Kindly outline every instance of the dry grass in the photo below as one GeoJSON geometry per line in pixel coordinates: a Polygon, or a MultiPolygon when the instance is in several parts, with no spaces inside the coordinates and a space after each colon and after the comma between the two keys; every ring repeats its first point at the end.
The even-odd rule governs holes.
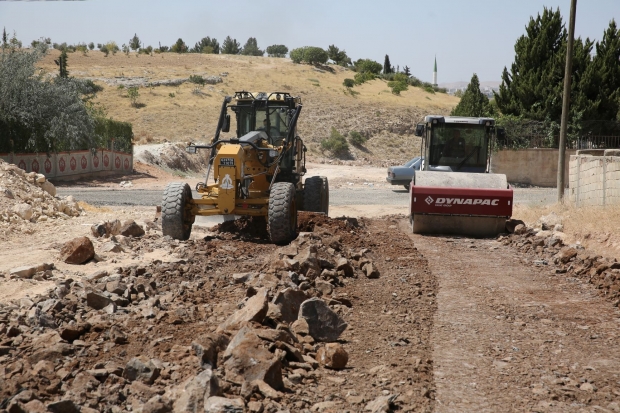
{"type": "MultiPolygon", "coordinates": [[[[192,93],[197,86],[189,82],[177,87],[139,88],[139,108],[132,107],[125,91],[96,80],[105,89],[97,96],[97,102],[105,107],[108,115],[116,120],[132,122],[137,143],[169,141],[201,141],[210,139],[215,130],[223,97],[239,90],[264,91],[285,91],[301,96],[304,107],[299,123],[299,134],[309,143],[316,143],[328,136],[332,126],[345,135],[352,130],[369,133],[371,138],[367,145],[368,152],[366,157],[373,161],[379,161],[393,157],[394,153],[402,153],[405,160],[414,153],[409,147],[410,139],[395,139],[399,135],[411,135],[411,129],[393,131],[394,138],[387,141],[403,143],[404,149],[381,145],[382,139],[372,142],[374,138],[395,125],[415,125],[426,113],[447,114],[459,99],[445,94],[429,94],[421,89],[412,87],[397,97],[389,92],[385,80],[375,80],[353,88],[358,94],[351,96],[345,92],[344,79],[353,77],[354,72],[333,65],[334,73],[316,71],[313,66],[293,64],[289,59],[225,55],[187,54],[165,54],[150,56],[132,54],[128,57],[121,53],[106,57],[100,52],[91,50],[86,57],[78,53],[69,53],[68,68],[72,77],[86,78],[145,77],[151,80],[186,78],[192,75],[217,75],[228,72],[222,83],[202,88],[199,93],[192,93]]],[[[42,62],[42,67],[50,72],[57,72],[54,61],[60,52],[52,50],[42,62]]]]}
{"type": "Polygon", "coordinates": [[[613,258],[620,258],[620,234],[618,230],[620,226],[620,209],[617,205],[613,206],[593,206],[576,208],[568,204],[555,204],[541,207],[532,207],[516,205],[514,210],[513,217],[524,221],[529,225],[535,225],[541,216],[548,215],[554,213],[561,217],[564,228],[564,233],[569,237],[566,241],[572,243],[579,242],[586,248],[597,254],[613,258]]]}

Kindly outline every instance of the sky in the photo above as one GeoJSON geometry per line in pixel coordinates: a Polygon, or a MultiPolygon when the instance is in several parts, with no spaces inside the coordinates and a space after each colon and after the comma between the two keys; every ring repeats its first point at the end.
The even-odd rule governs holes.
{"type": "MultiPolygon", "coordinates": [[[[325,49],[333,44],[342,49],[353,59],[370,58],[382,64],[387,53],[393,66],[409,67],[413,75],[424,81],[432,81],[433,62],[436,55],[438,70],[438,83],[468,81],[475,72],[481,81],[499,81],[504,67],[514,62],[514,42],[523,34],[530,18],[543,12],[544,7],[559,9],[568,28],[571,0],[312,0],[277,1],[273,0],[96,0],[74,1],[0,1],[0,25],[28,46],[34,40],[45,36],[58,43],[102,43],[113,40],[120,46],[136,34],[145,45],[171,45],[180,37],[191,47],[203,37],[214,37],[221,43],[229,35],[243,45],[249,37],[255,37],[260,48],[282,43],[291,49],[303,46],[318,46],[325,49]]],[[[578,0],[575,36],[599,41],[612,18],[620,25],[620,0],[578,0]]]]}

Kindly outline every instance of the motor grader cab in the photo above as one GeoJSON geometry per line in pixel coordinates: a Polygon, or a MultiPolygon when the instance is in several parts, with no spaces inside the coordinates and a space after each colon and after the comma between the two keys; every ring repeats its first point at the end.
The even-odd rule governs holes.
{"type": "Polygon", "coordinates": [[[414,233],[453,234],[480,237],[493,236],[505,231],[506,221],[512,215],[513,191],[509,186],[505,175],[489,173],[492,148],[495,131],[495,120],[490,118],[426,116],[424,122],[417,125],[415,134],[422,137],[422,153],[425,158],[424,164],[420,171],[415,171],[410,190],[410,219],[414,233]]]}
{"type": "Polygon", "coordinates": [[[209,159],[205,181],[198,183],[195,189],[200,198],[194,199],[189,184],[176,182],[169,184],[165,190],[162,203],[162,233],[181,240],[188,239],[196,216],[212,216],[216,215],[264,217],[267,222],[267,232],[272,242],[280,244],[289,242],[296,236],[297,210],[328,213],[329,191],[327,178],[316,176],[301,180],[306,172],[305,161],[306,148],[302,140],[296,133],[297,122],[302,108],[301,99],[284,92],[258,93],[236,92],[234,98],[227,96],[223,101],[215,135],[208,145],[190,144],[186,151],[194,153],[201,149],[209,150],[209,159]],[[228,139],[220,139],[221,132],[229,132],[231,122],[229,109],[236,114],[236,136],[228,139]],[[212,171],[214,180],[208,182],[212,171]]]}

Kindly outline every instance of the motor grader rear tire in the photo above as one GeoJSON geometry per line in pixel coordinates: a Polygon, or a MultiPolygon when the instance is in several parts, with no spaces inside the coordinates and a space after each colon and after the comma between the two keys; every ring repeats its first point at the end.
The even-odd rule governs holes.
{"type": "Polygon", "coordinates": [[[267,222],[267,228],[271,241],[276,244],[285,244],[293,240],[296,234],[297,226],[297,213],[295,188],[292,183],[284,182],[278,182],[273,185],[270,195],[267,222]]]}
{"type": "Polygon", "coordinates": [[[329,210],[329,192],[328,181],[326,177],[316,176],[305,179],[304,188],[304,210],[312,212],[321,212],[327,215],[329,210]]]}
{"type": "Polygon", "coordinates": [[[192,199],[192,191],[187,183],[174,182],[168,184],[164,192],[162,203],[162,231],[164,236],[168,236],[178,240],[185,240],[189,239],[195,218],[188,209],[188,204],[192,199]]]}

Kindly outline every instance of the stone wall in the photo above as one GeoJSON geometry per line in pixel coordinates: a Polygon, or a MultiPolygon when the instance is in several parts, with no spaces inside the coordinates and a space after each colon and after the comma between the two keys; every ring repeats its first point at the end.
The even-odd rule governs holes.
{"type": "Polygon", "coordinates": [[[28,172],[35,172],[43,174],[49,179],[60,180],[71,180],[89,176],[132,173],[133,167],[133,155],[126,153],[101,149],[95,152],[87,151],[61,152],[57,154],[51,154],[49,157],[45,154],[28,153],[24,154],[0,154],[0,158],[7,162],[14,164],[28,172]]]}
{"type": "Polygon", "coordinates": [[[615,205],[620,204],[620,150],[602,150],[598,153],[591,151],[578,151],[577,155],[571,156],[569,165],[570,169],[569,182],[569,199],[576,207],[596,205],[615,205]]]}
{"type": "MultiPolygon", "coordinates": [[[[492,154],[491,173],[506,174],[508,182],[532,185],[543,187],[557,187],[557,181],[558,155],[558,149],[548,149],[543,149],[501,150],[492,154]]],[[[565,182],[568,182],[569,170],[569,157],[577,151],[566,149],[566,158],[565,182]]]]}

